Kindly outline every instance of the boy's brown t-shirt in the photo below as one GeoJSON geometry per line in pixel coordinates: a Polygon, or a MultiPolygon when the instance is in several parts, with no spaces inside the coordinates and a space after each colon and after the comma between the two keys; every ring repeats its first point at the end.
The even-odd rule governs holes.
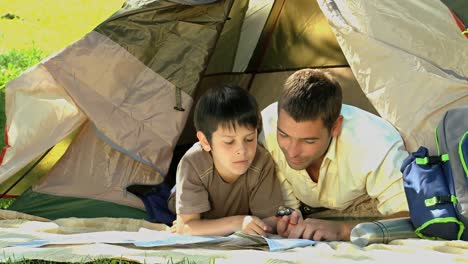
{"type": "Polygon", "coordinates": [[[212,219],[236,215],[252,215],[263,218],[275,215],[277,207],[283,204],[283,198],[279,183],[275,171],[275,165],[269,153],[260,145],[258,145],[256,155],[249,169],[233,183],[228,183],[224,181],[215,169],[212,157],[210,153],[203,151],[200,144],[196,143],[187,152],[180,161],[177,171],[176,188],[176,196],[175,209],[178,214],[195,214],[200,213],[202,219],[212,219]]]}

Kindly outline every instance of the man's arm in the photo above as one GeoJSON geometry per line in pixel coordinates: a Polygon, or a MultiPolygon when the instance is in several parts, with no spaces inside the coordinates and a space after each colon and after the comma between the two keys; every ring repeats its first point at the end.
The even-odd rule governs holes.
{"type": "Polygon", "coordinates": [[[393,143],[392,147],[387,150],[378,167],[367,176],[366,189],[369,196],[378,200],[377,210],[386,217],[383,218],[395,218],[394,214],[400,214],[400,212],[407,212],[409,211],[403,184],[402,173],[400,170],[401,165],[404,159],[408,156],[408,152],[404,148],[403,140],[400,139],[393,143]]]}
{"type": "Polygon", "coordinates": [[[410,216],[409,212],[405,211],[401,211],[403,212],[398,212],[387,216],[383,216],[382,218],[379,219],[391,219],[404,217],[408,217],[410,216]]]}
{"type": "MultiPolygon", "coordinates": [[[[293,238],[301,238],[319,241],[349,241],[350,237],[351,231],[356,225],[366,221],[338,221],[324,220],[313,218],[309,218],[303,219],[301,215],[296,211],[289,216],[283,216],[277,223],[278,234],[284,237],[293,238]]],[[[390,219],[410,216],[408,212],[401,212],[382,217],[381,219],[390,219]]]]}
{"type": "Polygon", "coordinates": [[[360,221],[333,221],[310,218],[304,219],[298,210],[296,210],[289,216],[283,216],[278,222],[277,226],[278,232],[281,236],[289,238],[301,238],[319,241],[337,241],[341,240],[348,241],[350,240],[350,233],[353,227],[357,225],[360,221]]]}

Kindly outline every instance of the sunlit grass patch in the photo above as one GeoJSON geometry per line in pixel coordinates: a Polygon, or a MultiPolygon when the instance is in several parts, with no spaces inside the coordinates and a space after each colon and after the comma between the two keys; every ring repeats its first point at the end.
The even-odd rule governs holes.
{"type": "Polygon", "coordinates": [[[102,0],[98,1],[90,0],[52,0],[30,1],[24,0],[20,1],[14,0],[1,0],[0,11],[0,54],[12,49],[23,49],[34,46],[43,51],[47,56],[60,50],[71,44],[89,32],[109,17],[123,5],[124,0],[102,0]]]}
{"type": "Polygon", "coordinates": [[[0,89],[4,89],[7,82],[17,77],[24,71],[30,67],[40,62],[44,57],[43,51],[35,47],[30,48],[21,50],[14,49],[0,55],[0,89]]]}

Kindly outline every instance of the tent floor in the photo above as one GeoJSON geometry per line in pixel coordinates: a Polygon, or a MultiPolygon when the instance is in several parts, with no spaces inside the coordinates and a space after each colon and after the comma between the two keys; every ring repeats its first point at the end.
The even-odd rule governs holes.
{"type": "Polygon", "coordinates": [[[37,216],[53,220],[58,218],[75,217],[84,218],[107,217],[122,218],[120,217],[139,219],[147,219],[148,217],[147,213],[143,210],[126,206],[113,203],[89,199],[57,196],[35,192],[29,189],[15,200],[15,202],[7,209],[37,216]]]}

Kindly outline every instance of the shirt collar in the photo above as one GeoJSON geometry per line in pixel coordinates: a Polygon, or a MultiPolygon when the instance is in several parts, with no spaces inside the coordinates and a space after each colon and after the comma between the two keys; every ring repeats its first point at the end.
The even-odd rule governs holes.
{"type": "Polygon", "coordinates": [[[324,160],[328,159],[328,160],[332,161],[335,160],[336,152],[337,141],[337,137],[332,137],[332,139],[329,147],[325,155],[324,160]]]}

